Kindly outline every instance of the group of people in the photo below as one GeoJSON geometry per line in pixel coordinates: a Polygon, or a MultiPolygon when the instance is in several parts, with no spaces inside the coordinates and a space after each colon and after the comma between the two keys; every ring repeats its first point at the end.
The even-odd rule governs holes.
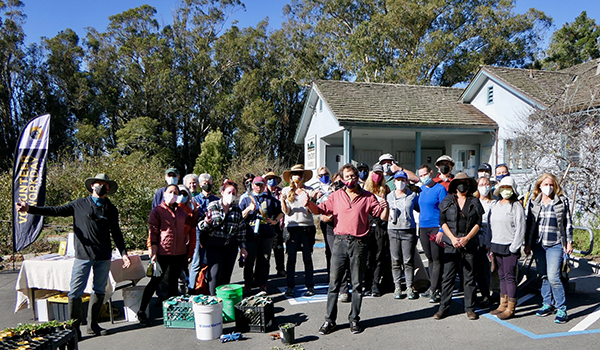
{"type": "MultiPolygon", "coordinates": [[[[154,292],[164,299],[178,294],[178,281],[183,271],[187,271],[189,292],[215,295],[218,286],[229,284],[237,261],[243,269],[244,293],[249,296],[254,288],[268,291],[271,251],[274,256],[277,277],[286,278],[286,296],[291,297],[296,294],[296,263],[298,250],[303,253],[305,296],[314,296],[314,268],[312,256],[316,233],[315,216],[319,215],[319,225],[324,238],[329,282],[325,320],[318,333],[327,334],[336,329],[337,301],[352,302],[348,318],[352,334],[361,332],[360,312],[363,295],[381,296],[388,279],[395,299],[427,297],[431,303],[440,303],[434,319],[442,319],[448,315],[457,273],[463,283],[465,315],[472,320],[479,319],[475,309],[477,290],[481,295],[481,304],[490,304],[490,267],[494,266],[500,281],[500,304],[491,313],[502,319],[513,317],[516,306],[516,268],[521,252],[533,254],[542,283],[543,305],[536,315],[545,316],[555,313],[555,323],[567,322],[565,291],[560,278],[560,269],[566,254],[572,253],[572,228],[568,202],[555,175],[545,173],[536,181],[531,198],[524,208],[515,182],[504,163],[496,166],[493,182],[491,165],[482,163],[475,179],[464,173],[451,174],[456,163],[446,154],[436,160],[437,176],[429,165],[422,165],[415,173],[398,165],[391,154],[383,154],[372,168],[365,164],[346,164],[334,175],[325,167],[317,168],[316,183],[308,184],[314,173],[297,164],[279,175],[267,168],[262,175],[245,174],[242,187],[226,178],[217,189],[210,174],[187,174],[181,182],[179,171],[173,167],[165,171],[166,186],[156,191],[149,219],[148,245],[151,262],[159,265],[163,275],[151,278],[144,292],[138,316],[141,323],[149,323],[145,310],[154,292]],[[420,292],[415,286],[416,245],[419,240],[427,258],[429,274],[428,289],[420,292]]],[[[69,296],[70,316],[80,322],[81,298],[90,268],[94,269],[94,294],[88,326],[89,334],[106,334],[97,321],[108,274],[111,235],[123,257],[125,267],[130,265],[118,221],[118,212],[106,196],[116,191],[118,185],[103,173],[84,183],[91,195],[60,207],[32,207],[23,202],[17,203],[17,209],[36,215],[74,216],[76,258],[69,296]]]]}

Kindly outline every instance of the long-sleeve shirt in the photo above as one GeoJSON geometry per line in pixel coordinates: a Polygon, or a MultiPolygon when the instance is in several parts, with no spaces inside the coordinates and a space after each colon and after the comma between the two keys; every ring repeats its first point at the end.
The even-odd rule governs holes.
{"type": "Polygon", "coordinates": [[[151,244],[158,246],[157,255],[180,255],[187,254],[189,258],[193,256],[196,239],[196,227],[195,223],[196,217],[193,212],[188,212],[182,207],[169,208],[163,201],[160,205],[154,208],[149,215],[149,233],[151,244]]]}
{"type": "Polygon", "coordinates": [[[447,195],[447,191],[444,186],[436,183],[433,186],[425,185],[421,187],[421,192],[419,195],[419,208],[420,206],[419,224],[420,228],[426,228],[439,227],[439,221],[440,211],[439,206],[442,201],[447,195]]]}
{"type": "Polygon", "coordinates": [[[238,205],[234,203],[230,205],[229,210],[226,214],[220,200],[216,200],[208,204],[207,208],[207,212],[210,211],[212,220],[210,224],[206,223],[204,220],[200,221],[200,229],[208,234],[209,237],[216,238],[221,238],[229,242],[234,241],[241,247],[245,247],[246,235],[246,231],[245,222],[242,215],[242,212],[238,205]]]}
{"type": "Polygon", "coordinates": [[[111,236],[122,255],[127,254],[123,236],[119,226],[119,218],[117,208],[112,204],[108,198],[105,197],[103,206],[97,206],[93,201],[90,195],[87,197],[77,199],[63,206],[51,207],[41,207],[29,206],[29,214],[47,216],[73,217],[73,222],[75,253],[75,258],[83,260],[110,260],[112,253],[111,240],[111,236]]]}
{"type": "Polygon", "coordinates": [[[286,200],[286,205],[289,209],[284,218],[286,227],[310,226],[314,226],[314,221],[312,213],[307,208],[302,205],[303,197],[308,195],[312,197],[314,192],[313,188],[309,186],[305,186],[305,192],[300,195],[296,195],[294,200],[290,203],[287,199],[287,196],[290,190],[290,186],[283,189],[281,195],[281,200],[286,200]]]}
{"type": "Polygon", "coordinates": [[[502,204],[498,201],[491,206],[488,225],[491,235],[491,245],[499,245],[508,246],[511,253],[516,254],[520,249],[523,244],[525,232],[525,215],[523,207],[518,202],[502,204]]]}
{"type": "Polygon", "coordinates": [[[390,209],[390,216],[388,224],[388,229],[411,229],[416,228],[416,224],[413,213],[413,210],[419,211],[419,199],[416,193],[408,190],[404,196],[396,197],[396,191],[394,190],[389,193],[386,198],[390,209]]]}
{"type": "Polygon", "coordinates": [[[320,215],[321,214],[329,215],[333,214],[334,224],[334,234],[339,235],[349,235],[358,237],[362,237],[367,235],[370,229],[369,216],[379,217],[383,210],[376,198],[374,194],[363,189],[352,201],[345,190],[339,190],[334,192],[322,203],[318,205],[320,215]]]}

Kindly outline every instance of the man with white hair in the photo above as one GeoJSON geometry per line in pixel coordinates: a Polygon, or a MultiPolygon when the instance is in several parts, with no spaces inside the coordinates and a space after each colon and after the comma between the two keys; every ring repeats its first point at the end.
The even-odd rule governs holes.
{"type": "MultiPolygon", "coordinates": [[[[201,190],[199,194],[193,198],[198,207],[199,221],[200,223],[206,215],[208,202],[209,203],[220,199],[212,193],[213,185],[212,175],[205,173],[198,175],[198,185],[201,190]]],[[[195,290],[196,280],[202,264],[205,263],[205,250],[200,241],[200,229],[198,228],[196,232],[196,245],[190,269],[189,284],[188,286],[190,290],[195,290]]]]}

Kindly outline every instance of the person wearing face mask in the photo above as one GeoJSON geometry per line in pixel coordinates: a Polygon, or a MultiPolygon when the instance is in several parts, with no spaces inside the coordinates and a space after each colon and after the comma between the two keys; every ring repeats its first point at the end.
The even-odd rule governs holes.
{"type": "Polygon", "coordinates": [[[561,278],[561,269],[565,256],[573,252],[573,230],[572,221],[568,199],[563,193],[557,178],[553,174],[545,173],[536,180],[532,197],[527,206],[527,213],[525,237],[525,251],[527,255],[532,252],[535,259],[538,272],[542,279],[541,293],[543,300],[542,308],[535,315],[542,317],[550,315],[556,311],[555,323],[567,323],[567,307],[564,287],[561,278]]]}
{"type": "Polygon", "coordinates": [[[206,264],[206,250],[204,246],[205,242],[201,242],[199,224],[205,217],[207,212],[207,207],[210,202],[219,200],[219,198],[212,193],[213,189],[213,181],[211,175],[206,173],[198,175],[198,187],[201,192],[192,198],[192,203],[196,208],[198,215],[198,226],[196,232],[196,243],[193,257],[190,268],[189,283],[188,287],[191,294],[195,294],[195,288],[200,271],[203,264],[206,264]]]}
{"type": "Polygon", "coordinates": [[[370,227],[368,219],[369,215],[378,217],[384,221],[388,221],[389,209],[386,199],[377,200],[374,194],[363,189],[358,184],[358,170],[353,164],[346,164],[340,169],[346,190],[338,190],[329,196],[327,200],[318,205],[310,201],[305,197],[302,203],[315,214],[333,215],[335,225],[334,230],[335,236],[332,253],[331,270],[327,299],[327,308],[325,320],[318,332],[323,335],[331,333],[336,327],[338,297],[348,263],[352,284],[352,295],[351,310],[348,316],[350,332],[354,335],[363,331],[359,323],[359,316],[363,297],[361,280],[366,268],[366,257],[370,227]]]}
{"type": "Polygon", "coordinates": [[[166,298],[178,295],[178,280],[183,269],[192,258],[196,239],[196,216],[191,208],[185,209],[189,195],[185,199],[181,196],[177,185],[168,185],[163,194],[163,202],[152,210],[149,217],[149,237],[151,245],[150,254],[150,260],[159,264],[163,274],[159,277],[152,277],[144,290],[138,314],[138,320],[143,324],[151,323],[145,312],[152,296],[163,280],[167,289],[166,298]],[[178,205],[183,202],[183,206],[178,205]]]}
{"type": "Polygon", "coordinates": [[[490,164],[486,163],[481,163],[478,168],[478,175],[477,179],[484,177],[488,179],[491,179],[491,175],[492,169],[490,164]]]}
{"type": "Polygon", "coordinates": [[[420,180],[422,184],[419,196],[419,206],[420,210],[419,221],[419,238],[428,261],[428,266],[430,282],[430,287],[425,293],[421,293],[420,297],[430,298],[428,303],[439,303],[441,294],[441,283],[443,264],[443,258],[444,250],[442,241],[443,233],[440,229],[439,218],[439,206],[444,198],[448,195],[445,187],[433,181],[431,177],[432,173],[432,169],[426,163],[419,167],[418,172],[420,180]]]}
{"type": "Polygon", "coordinates": [[[491,185],[489,177],[484,176],[477,179],[478,188],[474,195],[479,199],[484,210],[479,236],[479,243],[475,257],[475,282],[482,296],[480,306],[487,306],[491,303],[490,298],[490,285],[491,281],[490,268],[490,262],[488,258],[491,236],[488,224],[488,219],[491,207],[497,202],[492,196],[491,185]]]}
{"type": "MultiPolygon", "coordinates": [[[[275,232],[273,243],[273,252],[277,274],[278,277],[286,277],[287,275],[285,267],[285,256],[283,235],[284,219],[281,217],[279,225],[272,226],[275,232]]],[[[263,176],[266,181],[266,187],[265,191],[279,201],[281,200],[281,195],[282,189],[278,185],[281,181],[281,177],[276,174],[269,168],[265,175],[263,176]]]]}
{"type": "Polygon", "coordinates": [[[394,174],[399,171],[404,171],[408,178],[409,182],[415,183],[419,182],[418,176],[413,172],[398,165],[391,154],[387,153],[380,156],[378,164],[382,166],[384,177],[385,175],[386,184],[391,191],[395,190],[394,179],[394,174]]]}
{"type": "Polygon", "coordinates": [[[286,265],[287,269],[287,288],[285,294],[288,297],[293,297],[295,288],[295,271],[297,255],[297,251],[301,246],[305,272],[306,296],[311,296],[315,294],[314,285],[314,267],[312,257],[313,248],[315,241],[316,229],[312,213],[302,204],[304,200],[316,200],[318,192],[309,186],[305,186],[304,181],[312,178],[312,170],[305,170],[303,164],[296,164],[289,170],[284,171],[283,179],[291,185],[282,190],[281,200],[281,207],[284,214],[285,227],[289,234],[286,246],[288,257],[286,265]]]}
{"type": "Polygon", "coordinates": [[[325,200],[329,194],[333,193],[333,188],[331,180],[331,174],[328,168],[324,166],[322,166],[317,169],[317,174],[318,182],[312,185],[313,189],[319,192],[317,196],[317,204],[325,200]]]}
{"type": "Polygon", "coordinates": [[[122,256],[124,268],[128,268],[131,263],[127,253],[123,236],[119,226],[118,210],[106,196],[116,193],[118,187],[116,182],[112,180],[105,174],[99,174],[85,180],[85,188],[92,194],[87,197],[77,199],[62,206],[54,207],[41,207],[31,206],[26,202],[22,200],[16,204],[16,209],[20,212],[25,212],[32,215],[73,217],[73,224],[75,257],[68,296],[68,308],[69,318],[74,320],[73,328],[78,332],[78,339],[82,339],[80,329],[82,310],[82,297],[92,269],[94,274],[93,283],[93,291],[89,303],[87,325],[87,333],[94,335],[107,335],[108,331],[100,327],[98,323],[102,306],[104,302],[106,288],[110,271],[112,250],[111,243],[111,237],[122,256]]]}
{"type": "Polygon", "coordinates": [[[388,226],[388,233],[392,267],[392,271],[395,288],[394,291],[394,299],[402,299],[401,279],[403,271],[405,276],[406,286],[406,297],[411,300],[415,299],[419,296],[413,288],[414,270],[414,257],[417,243],[416,224],[413,213],[413,211],[420,211],[418,195],[408,188],[408,178],[405,172],[401,171],[396,173],[394,177],[396,189],[387,195],[387,202],[389,203],[390,211],[388,226]]]}
{"type": "Polygon", "coordinates": [[[436,161],[435,165],[438,170],[438,174],[433,180],[433,181],[442,185],[448,190],[451,182],[454,177],[451,173],[452,170],[455,165],[455,163],[451,157],[447,155],[441,155],[436,161]]]}
{"type": "Polygon", "coordinates": [[[500,282],[500,304],[498,308],[490,312],[492,314],[503,320],[514,316],[517,301],[516,296],[517,287],[516,278],[516,269],[524,239],[525,231],[525,214],[522,206],[518,200],[518,194],[514,180],[510,176],[503,178],[496,189],[494,194],[502,199],[493,204],[490,211],[489,222],[489,226],[491,233],[491,245],[490,250],[495,258],[497,266],[500,282]]]}
{"type": "MultiPolygon", "coordinates": [[[[175,168],[170,168],[165,171],[165,176],[164,178],[167,186],[172,185],[178,185],[180,177],[179,171],[175,168]]],[[[159,205],[163,202],[163,194],[167,187],[164,187],[157,190],[153,199],[152,208],[154,208],[159,205]]]]}
{"type": "MultiPolygon", "coordinates": [[[[381,297],[380,285],[384,276],[386,271],[392,272],[389,265],[390,260],[389,255],[389,247],[387,235],[387,222],[376,216],[369,216],[370,229],[368,236],[368,242],[367,263],[364,278],[364,285],[363,295],[368,296],[381,297]]],[[[384,175],[383,166],[379,164],[375,164],[365,183],[364,189],[374,194],[378,200],[385,200],[390,190],[386,183],[384,175]]]]}
{"type": "Polygon", "coordinates": [[[448,315],[458,268],[462,267],[464,295],[464,309],[469,320],[476,320],[480,317],[474,312],[475,306],[474,300],[476,291],[474,278],[475,266],[474,256],[478,245],[477,235],[482,224],[482,218],[484,211],[479,200],[472,195],[477,189],[477,182],[466,174],[462,172],[457,174],[451,182],[449,188],[449,193],[440,205],[440,224],[444,233],[443,240],[445,244],[441,299],[439,309],[434,315],[434,319],[439,320],[444,318],[448,315]]]}
{"type": "Polygon", "coordinates": [[[369,170],[370,170],[368,165],[364,163],[360,163],[357,167],[357,168],[359,172],[359,185],[363,187],[364,187],[365,182],[369,174],[369,170]]]}
{"type": "Polygon", "coordinates": [[[209,203],[207,207],[207,211],[204,219],[200,221],[199,227],[201,231],[200,235],[202,240],[206,242],[206,258],[208,266],[208,280],[210,295],[216,295],[216,287],[230,283],[231,277],[238,253],[238,246],[240,254],[244,259],[247,257],[246,244],[246,226],[241,210],[236,201],[238,185],[232,181],[226,179],[221,187],[220,191],[222,198],[209,203]]]}
{"type": "Polygon", "coordinates": [[[244,184],[245,188],[245,192],[240,196],[239,201],[241,204],[241,201],[249,195],[252,191],[252,182],[255,176],[254,174],[250,173],[246,173],[243,177],[242,181],[244,184]]]}
{"type": "Polygon", "coordinates": [[[254,283],[259,286],[261,291],[267,292],[267,282],[269,274],[269,267],[270,255],[273,244],[273,238],[275,235],[274,227],[278,226],[283,215],[279,201],[265,191],[265,181],[263,177],[258,176],[253,179],[252,190],[251,194],[240,202],[240,208],[243,216],[246,222],[246,249],[248,253],[244,267],[245,292],[248,296],[254,283]]]}
{"type": "Polygon", "coordinates": [[[506,164],[503,163],[501,164],[496,165],[495,170],[495,175],[497,183],[500,183],[503,178],[511,175],[506,164]]]}

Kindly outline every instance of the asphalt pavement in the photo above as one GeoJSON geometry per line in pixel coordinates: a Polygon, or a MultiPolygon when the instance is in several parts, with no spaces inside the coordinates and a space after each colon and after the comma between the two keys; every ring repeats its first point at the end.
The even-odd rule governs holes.
{"type": "MultiPolygon", "coordinates": [[[[296,324],[294,349],[416,349],[555,349],[560,348],[597,349],[600,338],[600,278],[585,261],[571,272],[571,280],[575,285],[575,292],[567,295],[569,322],[555,325],[553,316],[542,318],[536,316],[535,311],[541,306],[541,297],[530,290],[520,290],[516,316],[510,320],[502,321],[488,314],[486,309],[477,311],[481,317],[476,321],[469,321],[463,311],[461,294],[457,293],[453,302],[450,316],[437,322],[432,316],[437,310],[437,305],[430,304],[426,298],[414,300],[397,300],[389,293],[377,298],[369,297],[363,299],[361,321],[364,331],[359,334],[350,334],[346,315],[350,310],[350,304],[339,303],[338,328],[330,335],[319,335],[318,330],[324,320],[326,286],[325,253],[323,248],[315,248],[314,255],[316,273],[317,293],[314,297],[303,297],[302,259],[298,258],[296,298],[286,299],[281,292],[285,290],[285,278],[270,277],[269,293],[275,302],[275,325],[291,321],[296,324]]],[[[112,335],[101,337],[86,337],[79,343],[80,349],[166,349],[177,348],[228,349],[292,349],[283,345],[280,340],[272,340],[269,334],[277,332],[274,327],[266,333],[244,333],[244,341],[221,343],[217,340],[201,341],[196,339],[195,330],[166,328],[162,324],[162,310],[156,306],[151,306],[151,317],[155,318],[153,326],[146,327],[125,321],[122,314],[113,323],[103,321],[102,326],[111,330],[112,335]]],[[[13,313],[16,295],[15,284],[18,272],[0,271],[0,329],[32,321],[31,308],[13,313]]],[[[122,308],[122,293],[118,291],[113,297],[115,308],[122,308]]],[[[242,282],[242,270],[236,267],[232,282],[242,282]]],[[[225,323],[224,333],[235,331],[234,323],[225,323]]],[[[141,280],[140,285],[146,284],[147,280],[141,280]]]]}

